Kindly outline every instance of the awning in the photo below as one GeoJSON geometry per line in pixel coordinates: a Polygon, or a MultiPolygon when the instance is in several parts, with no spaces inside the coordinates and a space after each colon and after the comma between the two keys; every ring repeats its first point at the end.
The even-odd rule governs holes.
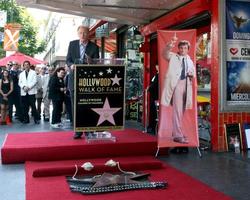
{"type": "Polygon", "coordinates": [[[111,0],[108,1],[104,0],[46,0],[15,0],[20,5],[27,7],[42,9],[57,12],[81,16],[91,18],[100,19],[105,21],[114,22],[122,24],[126,24],[139,25],[146,24],[163,15],[191,1],[191,0],[135,0],[119,0],[121,1],[111,0]]]}
{"type": "Polygon", "coordinates": [[[37,59],[21,53],[19,52],[17,52],[13,54],[4,58],[0,59],[0,66],[4,66],[11,61],[13,62],[14,61],[19,64],[21,64],[25,61],[29,61],[32,65],[41,64],[47,63],[43,61],[37,59]]]}

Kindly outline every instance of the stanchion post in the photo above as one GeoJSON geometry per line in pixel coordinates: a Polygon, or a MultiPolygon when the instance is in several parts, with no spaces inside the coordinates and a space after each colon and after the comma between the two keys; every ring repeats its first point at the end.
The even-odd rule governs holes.
{"type": "Polygon", "coordinates": [[[201,157],[202,159],[202,155],[200,150],[198,146],[197,149],[200,159],[201,157]]]}
{"type": "Polygon", "coordinates": [[[146,133],[147,133],[148,119],[148,88],[146,88],[145,91],[145,115],[143,116],[145,116],[144,131],[146,133]]]}
{"type": "Polygon", "coordinates": [[[159,150],[160,148],[158,146],[156,154],[155,155],[156,158],[158,156],[159,150]]]}

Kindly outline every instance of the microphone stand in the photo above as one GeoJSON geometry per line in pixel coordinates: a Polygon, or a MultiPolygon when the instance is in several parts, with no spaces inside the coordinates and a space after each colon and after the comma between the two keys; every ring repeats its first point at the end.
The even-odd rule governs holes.
{"type": "Polygon", "coordinates": [[[89,66],[90,62],[90,57],[85,53],[84,55],[86,59],[86,62],[89,66]]]}

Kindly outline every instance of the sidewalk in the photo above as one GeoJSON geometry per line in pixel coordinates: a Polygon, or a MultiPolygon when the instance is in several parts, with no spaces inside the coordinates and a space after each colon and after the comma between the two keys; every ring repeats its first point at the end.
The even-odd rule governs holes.
{"type": "MultiPolygon", "coordinates": [[[[213,153],[208,151],[202,152],[203,156],[200,160],[196,149],[190,149],[189,154],[171,154],[168,156],[162,156],[158,158],[164,161],[176,168],[180,170],[222,192],[238,200],[248,200],[250,195],[250,154],[244,154],[246,155],[231,153],[213,153]]],[[[18,165],[0,165],[0,186],[1,200],[25,200],[25,178],[24,167],[23,163],[18,165]]],[[[49,123],[41,121],[41,124],[35,124],[31,122],[30,124],[22,124],[16,121],[15,121],[9,126],[0,126],[0,144],[3,144],[6,133],[12,133],[25,132],[29,133],[47,131],[62,131],[62,129],[52,129],[49,123]]],[[[126,128],[135,128],[143,130],[141,123],[130,121],[126,123],[126,128]]],[[[68,122],[64,121],[65,127],[68,131],[71,128],[68,122]]]]}

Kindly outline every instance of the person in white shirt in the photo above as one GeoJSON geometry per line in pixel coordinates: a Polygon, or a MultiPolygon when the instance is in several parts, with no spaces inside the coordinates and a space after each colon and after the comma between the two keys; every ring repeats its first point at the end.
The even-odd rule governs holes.
{"type": "Polygon", "coordinates": [[[23,114],[24,116],[23,123],[29,123],[29,107],[31,107],[32,111],[32,116],[33,114],[35,124],[39,124],[39,118],[35,103],[36,97],[35,99],[35,95],[37,92],[36,83],[37,85],[37,75],[35,71],[30,69],[30,62],[28,61],[24,61],[23,63],[24,71],[23,71],[20,73],[18,85],[19,85],[21,92],[21,101],[24,108],[23,110],[23,114]]]}
{"type": "Polygon", "coordinates": [[[50,108],[51,100],[48,98],[49,88],[48,86],[50,78],[52,75],[54,71],[54,68],[52,67],[46,68],[46,66],[43,66],[41,69],[41,74],[42,83],[43,95],[44,111],[44,115],[43,113],[44,119],[44,121],[49,122],[50,118],[50,108]],[[45,73],[46,71],[47,69],[48,73],[45,73]]]}
{"type": "Polygon", "coordinates": [[[41,108],[43,97],[42,81],[42,78],[40,74],[41,74],[41,67],[36,66],[35,71],[37,75],[37,82],[36,86],[37,88],[37,92],[35,96],[36,98],[36,105],[39,118],[40,120],[41,116],[41,108]]]}

